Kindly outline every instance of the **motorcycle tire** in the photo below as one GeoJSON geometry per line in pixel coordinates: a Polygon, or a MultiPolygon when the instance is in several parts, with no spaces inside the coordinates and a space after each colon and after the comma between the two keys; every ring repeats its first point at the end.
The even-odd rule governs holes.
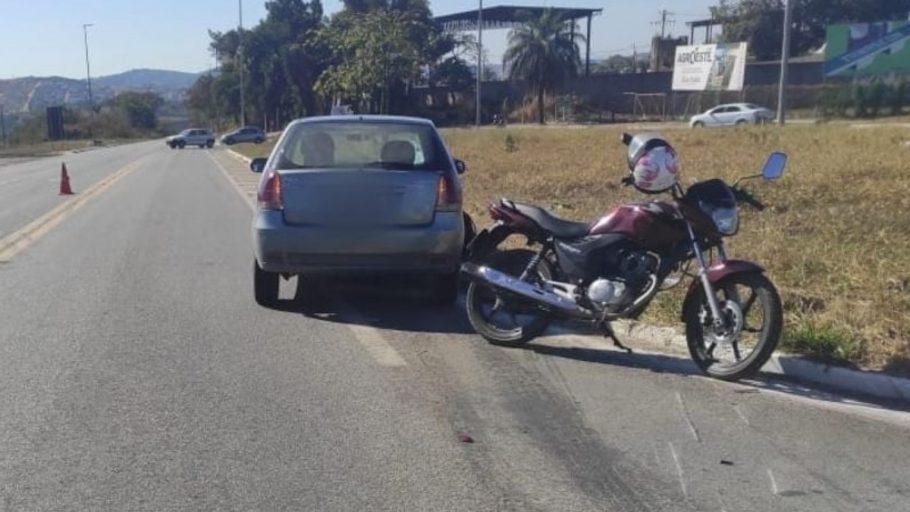
{"type": "MultiPolygon", "coordinates": [[[[490,287],[473,280],[469,285],[466,294],[465,303],[468,319],[475,331],[492,344],[502,346],[516,347],[524,344],[543,333],[549,325],[551,318],[546,312],[540,311],[536,313],[528,324],[520,326],[515,325],[512,329],[504,329],[491,323],[482,311],[484,299],[489,299],[491,294],[498,296],[490,287]]],[[[514,276],[520,275],[536,253],[532,251],[523,249],[498,251],[493,254],[482,264],[514,276]]],[[[543,260],[537,267],[537,277],[541,279],[552,279],[553,272],[549,262],[543,260]]]]}
{"type": "Polygon", "coordinates": [[[707,307],[703,289],[699,289],[695,300],[687,301],[687,306],[683,314],[686,325],[686,337],[690,354],[694,361],[705,374],[711,377],[727,381],[736,381],[753,375],[761,369],[776,349],[782,334],[783,318],[781,300],[777,291],[769,279],[762,274],[754,273],[730,275],[714,285],[717,291],[735,289],[741,286],[751,289],[753,294],[745,302],[750,304],[743,316],[747,318],[757,299],[761,303],[762,326],[746,332],[757,334],[757,342],[749,354],[741,359],[739,345],[742,341],[742,332],[733,349],[737,361],[730,365],[723,365],[713,357],[713,348],[709,345],[710,341],[706,338],[701,311],[707,307]]]}

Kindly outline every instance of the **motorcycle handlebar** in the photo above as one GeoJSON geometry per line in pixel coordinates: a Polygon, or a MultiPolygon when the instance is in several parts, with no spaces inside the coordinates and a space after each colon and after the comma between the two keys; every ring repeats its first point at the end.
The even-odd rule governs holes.
{"type": "Polygon", "coordinates": [[[744,203],[748,204],[754,208],[759,211],[763,211],[766,207],[766,206],[745,190],[738,188],[734,188],[734,193],[737,200],[744,203]]]}

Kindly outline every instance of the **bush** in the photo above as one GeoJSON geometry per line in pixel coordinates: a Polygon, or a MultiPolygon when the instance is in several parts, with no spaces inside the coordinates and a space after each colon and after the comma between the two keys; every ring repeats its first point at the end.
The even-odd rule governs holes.
{"type": "Polygon", "coordinates": [[[870,105],[868,88],[865,85],[860,84],[853,86],[853,92],[852,96],[853,100],[854,117],[861,118],[865,118],[869,116],[869,111],[870,105]]]}
{"type": "Polygon", "coordinates": [[[878,116],[885,106],[888,97],[890,93],[890,89],[887,85],[880,81],[876,81],[868,90],[868,104],[869,114],[872,116],[878,116]]]}
{"type": "Polygon", "coordinates": [[[892,115],[898,115],[902,114],[904,106],[907,104],[908,96],[908,82],[903,79],[901,81],[891,87],[887,100],[888,106],[892,115]]]}

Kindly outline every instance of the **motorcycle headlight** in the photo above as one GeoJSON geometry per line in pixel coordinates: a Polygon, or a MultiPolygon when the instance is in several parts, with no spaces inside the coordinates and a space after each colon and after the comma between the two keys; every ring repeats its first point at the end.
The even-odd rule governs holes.
{"type": "Polygon", "coordinates": [[[738,217],[737,210],[734,206],[733,208],[716,208],[711,211],[710,215],[719,232],[724,235],[734,235],[738,229],[738,217]]]}

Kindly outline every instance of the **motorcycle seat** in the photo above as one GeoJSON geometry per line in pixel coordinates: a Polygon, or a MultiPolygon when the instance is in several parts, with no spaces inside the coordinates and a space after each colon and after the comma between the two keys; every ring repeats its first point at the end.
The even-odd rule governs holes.
{"type": "Polygon", "coordinates": [[[544,230],[557,238],[567,239],[574,238],[579,238],[588,234],[590,230],[590,225],[586,223],[577,222],[561,218],[546,209],[532,205],[516,202],[506,199],[502,199],[501,204],[517,211],[532,220],[544,230]]]}

